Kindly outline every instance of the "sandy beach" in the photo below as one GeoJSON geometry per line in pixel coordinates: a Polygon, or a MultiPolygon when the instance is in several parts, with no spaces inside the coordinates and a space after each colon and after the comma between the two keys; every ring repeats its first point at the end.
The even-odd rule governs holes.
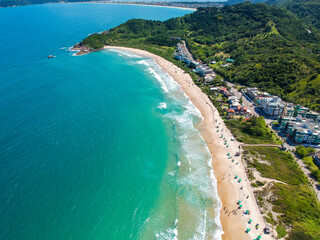
{"type": "Polygon", "coordinates": [[[218,112],[209,99],[193,82],[191,76],[172,63],[166,60],[161,57],[143,50],[120,47],[107,47],[104,48],[125,50],[144,57],[153,58],[159,66],[163,68],[180,86],[193,103],[200,111],[204,119],[199,127],[202,136],[205,140],[212,155],[212,165],[214,169],[214,173],[218,184],[218,194],[222,204],[222,208],[220,214],[220,218],[224,232],[222,236],[222,240],[235,240],[256,239],[260,233],[263,239],[274,239],[270,236],[263,234],[263,229],[265,226],[265,222],[261,214],[254,196],[252,188],[245,172],[245,168],[240,157],[234,156],[239,150],[239,143],[236,141],[231,141],[232,135],[225,126],[218,112]],[[247,209],[251,211],[251,215],[243,214],[247,209]],[[240,209],[237,201],[241,200],[242,209],[240,209]],[[254,229],[257,222],[260,226],[258,230],[254,229]],[[244,232],[248,228],[252,230],[248,233],[244,232]],[[252,224],[248,223],[251,218],[252,224]],[[227,156],[229,152],[231,157],[227,156]],[[237,174],[238,178],[234,179],[237,174]]]}

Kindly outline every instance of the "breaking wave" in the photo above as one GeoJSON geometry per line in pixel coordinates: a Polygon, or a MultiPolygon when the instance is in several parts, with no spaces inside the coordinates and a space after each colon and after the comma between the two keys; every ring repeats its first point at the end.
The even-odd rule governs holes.
{"type": "Polygon", "coordinates": [[[168,159],[168,167],[164,179],[163,188],[161,198],[144,229],[142,236],[149,236],[152,231],[153,236],[160,240],[169,240],[188,239],[192,240],[203,239],[221,239],[222,229],[220,221],[220,215],[221,203],[217,193],[217,183],[211,163],[212,159],[208,148],[196,126],[203,118],[200,112],[168,73],[166,72],[152,59],[135,56],[124,51],[119,51],[119,54],[129,57],[132,64],[143,65],[144,70],[150,77],[162,90],[165,102],[161,102],[156,108],[166,110],[159,113],[165,121],[172,126],[170,133],[174,136],[172,142],[172,157],[168,159]],[[168,201],[174,206],[172,211],[168,212],[168,201]]]}

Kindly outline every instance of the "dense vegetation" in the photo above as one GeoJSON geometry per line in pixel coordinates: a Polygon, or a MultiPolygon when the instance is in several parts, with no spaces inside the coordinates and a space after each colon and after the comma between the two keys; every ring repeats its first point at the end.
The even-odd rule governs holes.
{"type": "Polygon", "coordinates": [[[286,239],[295,240],[307,240],[320,239],[320,234],[319,230],[320,222],[320,206],[316,199],[315,194],[308,181],[290,153],[284,152],[278,148],[268,147],[245,147],[245,160],[247,161],[249,171],[255,169],[264,177],[277,180],[282,182],[274,182],[271,184],[267,184],[255,191],[259,204],[265,212],[266,218],[269,223],[275,225],[279,236],[287,235],[286,239]],[[291,231],[284,231],[291,228],[291,231]]]}
{"type": "Polygon", "coordinates": [[[242,119],[233,119],[225,121],[225,123],[228,128],[232,133],[238,141],[248,144],[279,144],[280,142],[276,137],[276,135],[270,130],[266,124],[264,119],[262,116],[258,117],[253,116],[249,120],[245,121],[242,121],[242,119]]]}
{"type": "MultiPolygon", "coordinates": [[[[315,27],[320,28],[320,1],[318,0],[251,0],[252,3],[265,3],[271,5],[277,5],[285,8],[295,14],[306,22],[313,25],[315,27]]],[[[241,3],[247,1],[245,0],[228,0],[227,4],[231,5],[232,4],[236,4],[241,3]]]]}
{"type": "Polygon", "coordinates": [[[313,156],[314,152],[315,154],[315,149],[310,147],[298,146],[296,149],[296,153],[302,160],[310,171],[316,181],[320,182],[320,171],[319,167],[315,164],[313,156]]]}
{"type": "Polygon", "coordinates": [[[316,165],[312,156],[308,156],[302,159],[303,161],[306,165],[310,171],[313,177],[316,181],[320,183],[320,170],[318,166],[316,165]]]}
{"type": "Polygon", "coordinates": [[[320,1],[318,0],[295,0],[291,1],[286,1],[281,4],[287,8],[287,9],[295,14],[306,22],[313,25],[315,27],[319,29],[320,27],[320,1]]]}
{"type": "Polygon", "coordinates": [[[318,30],[309,30],[305,22],[301,21],[292,13],[284,9],[264,4],[251,4],[246,2],[238,5],[225,6],[221,8],[200,8],[195,12],[183,17],[170,19],[164,22],[156,21],[149,21],[138,19],[131,20],[117,27],[110,30],[109,34],[95,34],[85,39],[82,43],[90,48],[97,49],[105,45],[124,45],[142,48],[146,45],[173,47],[177,42],[171,37],[179,37],[187,42],[188,46],[195,57],[208,64],[211,60],[222,61],[228,57],[236,60],[230,67],[215,66],[215,70],[227,80],[249,86],[256,86],[273,94],[281,95],[283,99],[303,104],[320,111],[320,82],[318,77],[320,70],[320,35],[318,30]],[[303,98],[297,97],[296,93],[303,98]]]}
{"type": "Polygon", "coordinates": [[[301,145],[297,147],[296,150],[297,155],[301,158],[304,158],[314,153],[315,153],[315,149],[310,147],[305,147],[301,145]]]}

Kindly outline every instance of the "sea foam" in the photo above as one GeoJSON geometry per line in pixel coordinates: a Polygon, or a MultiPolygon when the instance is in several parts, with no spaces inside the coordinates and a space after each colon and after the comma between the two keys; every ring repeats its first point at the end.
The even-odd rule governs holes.
{"type": "Polygon", "coordinates": [[[199,211],[198,224],[192,239],[205,239],[208,237],[214,237],[214,239],[221,239],[222,229],[220,221],[220,214],[221,204],[217,192],[217,183],[211,163],[212,159],[208,148],[199,131],[194,127],[194,119],[203,119],[199,109],[195,107],[191,101],[182,90],[180,86],[174,81],[170,75],[165,72],[153,61],[148,61],[144,60],[143,64],[148,65],[148,70],[159,82],[162,89],[165,89],[165,93],[173,102],[177,102],[184,110],[180,111],[171,111],[164,115],[178,124],[179,132],[179,140],[181,147],[181,154],[185,157],[176,165],[181,166],[184,160],[189,166],[188,171],[183,174],[180,172],[177,184],[187,189],[191,189],[184,199],[191,204],[201,208],[202,203],[201,200],[205,198],[205,202],[209,203],[208,206],[204,207],[199,211]],[[214,218],[209,217],[206,209],[211,207],[215,207],[215,214],[214,218]]]}
{"type": "MultiPolygon", "coordinates": [[[[196,128],[195,123],[200,122],[203,118],[199,110],[182,90],[179,84],[174,81],[173,78],[151,59],[133,56],[126,53],[129,58],[133,58],[132,64],[144,65],[147,74],[158,83],[163,92],[166,101],[159,104],[158,108],[167,110],[162,113],[164,118],[170,120],[174,126],[173,130],[178,141],[177,156],[178,160],[173,164],[179,169],[173,170],[168,170],[168,174],[175,183],[177,190],[177,196],[181,195],[178,205],[188,206],[185,210],[192,218],[195,223],[194,229],[189,229],[190,233],[188,239],[205,239],[210,238],[217,239],[221,239],[222,229],[220,221],[220,215],[221,203],[217,193],[217,183],[211,163],[212,159],[208,148],[200,133],[196,128]],[[214,211],[207,211],[214,208],[214,211]]],[[[155,235],[157,239],[164,239],[173,240],[178,239],[178,215],[175,224],[165,230],[159,231],[155,235]]],[[[179,219],[179,225],[183,225],[184,221],[189,221],[189,219],[179,219]]],[[[181,236],[185,235],[182,231],[181,236]]]]}

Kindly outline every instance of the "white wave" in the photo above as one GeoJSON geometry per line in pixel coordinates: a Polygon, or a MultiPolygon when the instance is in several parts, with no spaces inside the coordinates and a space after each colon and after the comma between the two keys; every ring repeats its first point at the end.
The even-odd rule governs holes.
{"type": "Polygon", "coordinates": [[[80,51],[74,51],[74,53],[72,53],[72,56],[80,56],[76,54],[80,51]]]}
{"type": "MultiPolygon", "coordinates": [[[[195,219],[197,226],[194,230],[194,235],[193,239],[203,239],[214,236],[213,239],[219,240],[223,232],[220,220],[220,216],[221,202],[217,193],[217,183],[212,166],[212,160],[211,155],[207,146],[199,131],[195,127],[194,122],[203,119],[200,111],[191,101],[189,97],[183,92],[180,86],[173,79],[173,78],[151,59],[141,58],[133,61],[134,63],[143,65],[147,68],[145,70],[159,83],[164,92],[164,96],[171,105],[165,107],[168,111],[163,117],[170,119],[173,123],[175,127],[174,131],[178,136],[179,149],[177,149],[179,158],[178,166],[186,164],[189,167],[183,170],[182,166],[179,170],[169,172],[168,175],[175,176],[179,176],[175,180],[180,189],[184,189],[187,191],[182,191],[184,202],[197,209],[198,215],[195,219]],[[209,215],[207,210],[212,207],[215,207],[215,214],[211,213],[209,215]]],[[[166,239],[170,240],[177,239],[178,233],[176,226],[163,232],[158,232],[156,235],[157,239],[166,239]]]]}
{"type": "Polygon", "coordinates": [[[175,219],[174,224],[175,227],[178,223],[178,219],[175,219]]]}
{"type": "Polygon", "coordinates": [[[176,164],[179,166],[181,166],[181,161],[180,161],[176,164]]]}
{"type": "Polygon", "coordinates": [[[132,53],[128,51],[117,49],[110,48],[110,50],[108,47],[107,51],[115,52],[116,53],[120,56],[122,56],[130,58],[134,58],[141,59],[142,57],[133,53],[132,53]]]}
{"type": "Polygon", "coordinates": [[[161,77],[153,68],[149,67],[148,69],[151,74],[158,80],[161,85],[161,87],[164,91],[168,93],[169,91],[165,83],[161,77]]]}
{"type": "Polygon", "coordinates": [[[189,165],[188,172],[181,175],[181,172],[177,181],[178,185],[187,190],[184,199],[192,206],[198,206],[200,210],[199,214],[204,214],[202,218],[198,217],[198,226],[192,239],[205,239],[209,236],[214,236],[214,239],[221,239],[222,231],[222,227],[220,221],[220,215],[221,203],[217,193],[217,183],[212,166],[212,159],[208,148],[200,134],[200,133],[193,125],[194,112],[191,106],[181,113],[177,112],[172,112],[166,115],[167,116],[177,123],[176,125],[180,134],[179,138],[178,138],[181,145],[180,155],[185,156],[180,160],[182,164],[184,162],[189,165]],[[215,216],[206,216],[207,209],[202,207],[201,206],[203,201],[213,202],[207,206],[208,208],[215,207],[215,216]],[[212,219],[208,220],[211,217],[212,219]]]}
{"type": "Polygon", "coordinates": [[[178,240],[178,232],[177,228],[169,228],[164,232],[156,233],[155,235],[157,239],[162,240],[178,240]]]}
{"type": "Polygon", "coordinates": [[[60,47],[62,48],[58,48],[61,49],[67,49],[67,47],[60,47]]]}
{"type": "Polygon", "coordinates": [[[194,239],[204,239],[208,236],[214,236],[214,239],[220,239],[223,232],[220,220],[220,210],[222,205],[217,192],[217,183],[212,166],[212,160],[210,152],[206,144],[199,131],[194,126],[194,119],[204,119],[200,111],[195,106],[177,83],[173,79],[170,75],[165,72],[161,72],[161,68],[156,66],[156,63],[145,60],[139,64],[149,65],[149,68],[153,69],[152,73],[156,72],[158,77],[157,80],[161,83],[162,89],[164,85],[168,91],[164,92],[171,100],[184,108],[181,112],[176,111],[172,111],[164,115],[174,121],[178,133],[180,133],[179,140],[182,148],[180,154],[185,158],[180,160],[178,165],[182,164],[185,160],[189,165],[188,172],[183,175],[179,172],[178,184],[185,187],[189,191],[189,196],[185,196],[186,200],[192,204],[203,199],[210,199],[216,204],[208,206],[210,209],[213,205],[215,212],[214,218],[208,221],[209,216],[207,216],[207,209],[203,209],[203,215],[199,220],[198,226],[196,230],[197,235],[194,235],[194,239]],[[207,227],[211,231],[207,232],[207,227]]]}
{"type": "Polygon", "coordinates": [[[166,109],[167,107],[167,106],[165,102],[161,102],[158,107],[160,109],[166,109]]]}

